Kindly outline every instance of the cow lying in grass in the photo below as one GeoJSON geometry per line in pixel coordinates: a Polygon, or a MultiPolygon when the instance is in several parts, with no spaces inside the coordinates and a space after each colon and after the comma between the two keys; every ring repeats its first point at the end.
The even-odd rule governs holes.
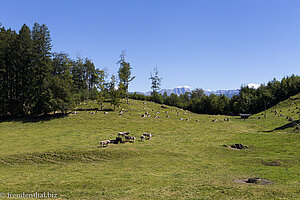
{"type": "Polygon", "coordinates": [[[107,147],[109,145],[110,141],[111,140],[103,140],[105,141],[100,141],[100,146],[103,147],[107,147]]]}
{"type": "Polygon", "coordinates": [[[128,141],[132,140],[131,141],[131,142],[135,142],[135,137],[131,136],[125,136],[125,140],[128,141]]]}

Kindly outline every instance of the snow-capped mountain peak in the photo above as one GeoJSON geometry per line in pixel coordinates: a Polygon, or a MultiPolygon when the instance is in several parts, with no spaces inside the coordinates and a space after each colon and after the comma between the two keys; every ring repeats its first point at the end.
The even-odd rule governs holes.
{"type": "Polygon", "coordinates": [[[191,89],[191,87],[189,86],[178,86],[175,88],[186,88],[191,89]]]}

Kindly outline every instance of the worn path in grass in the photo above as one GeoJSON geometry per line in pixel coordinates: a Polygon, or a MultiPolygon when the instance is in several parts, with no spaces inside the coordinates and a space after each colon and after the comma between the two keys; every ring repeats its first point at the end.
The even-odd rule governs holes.
{"type": "MultiPolygon", "coordinates": [[[[229,122],[223,120],[225,116],[198,115],[173,107],[162,108],[156,103],[130,100],[131,106],[123,102],[116,112],[109,111],[107,115],[103,111],[93,114],[81,111],[76,115],[71,114],[67,117],[34,122],[17,121],[5,122],[0,123],[0,132],[1,136],[0,147],[0,192],[20,193],[45,192],[57,193],[60,199],[277,199],[281,198],[290,199],[300,198],[300,140],[299,133],[292,132],[292,128],[273,130],[289,122],[284,119],[271,116],[271,108],[268,112],[270,116],[266,119],[257,119],[261,113],[255,115],[245,122],[237,117],[231,117],[229,122]],[[138,139],[143,132],[153,133],[154,137],[149,141],[112,145],[105,148],[98,148],[100,140],[114,139],[119,131],[128,131],[138,139]],[[233,180],[255,176],[271,180],[272,184],[262,185],[238,183],[233,180]],[[241,142],[250,148],[243,150],[233,150],[222,146],[241,142]],[[145,118],[141,117],[147,110],[151,116],[145,118]],[[153,118],[158,111],[160,118],[153,118]],[[118,113],[123,108],[123,115],[118,113]],[[211,121],[218,118],[217,122],[211,121]],[[178,117],[176,110],[180,113],[178,117]]],[[[274,109],[280,109],[284,112],[299,105],[299,100],[295,99],[288,102],[284,102],[274,109]]],[[[82,109],[99,107],[93,103],[78,107],[82,109]]]]}

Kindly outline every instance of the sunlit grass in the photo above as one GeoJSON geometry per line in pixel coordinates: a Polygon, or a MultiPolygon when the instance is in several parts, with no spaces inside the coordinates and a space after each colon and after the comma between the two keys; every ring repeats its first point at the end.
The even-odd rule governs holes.
{"type": "MultiPolygon", "coordinates": [[[[64,199],[274,199],[278,198],[295,199],[300,198],[300,151],[300,140],[299,133],[291,132],[292,128],[270,131],[289,122],[282,117],[268,115],[268,119],[257,119],[260,114],[253,116],[248,120],[244,121],[235,117],[230,117],[231,121],[223,121],[224,116],[197,115],[171,106],[166,109],[155,103],[130,100],[131,106],[123,102],[116,112],[109,111],[106,116],[103,110],[95,114],[91,114],[81,111],[76,115],[43,121],[22,123],[22,121],[6,122],[0,123],[0,132],[1,136],[0,147],[0,176],[1,182],[0,191],[15,193],[48,192],[57,193],[59,198],[64,199]],[[100,140],[114,139],[119,131],[128,131],[138,139],[143,132],[154,133],[153,139],[140,142],[111,145],[106,148],[98,148],[100,140]],[[252,177],[253,175],[274,181],[269,185],[252,185],[236,183],[234,179],[252,177]],[[241,142],[250,148],[243,150],[233,150],[222,146],[241,142]],[[263,164],[274,161],[280,162],[280,166],[270,166],[263,164]],[[143,114],[147,110],[151,116],[143,119],[138,113],[143,114]],[[160,119],[154,119],[155,112],[159,112],[160,119]],[[118,114],[123,107],[123,116],[118,114]],[[212,122],[216,117],[219,122],[212,122]],[[176,110],[180,113],[178,117],[176,110]]],[[[100,107],[90,101],[89,105],[77,106],[82,109],[100,107]]],[[[279,105],[276,109],[288,110],[286,102],[279,105]]],[[[293,106],[299,105],[300,100],[293,100],[293,106]]],[[[106,108],[111,106],[106,103],[106,108]]]]}

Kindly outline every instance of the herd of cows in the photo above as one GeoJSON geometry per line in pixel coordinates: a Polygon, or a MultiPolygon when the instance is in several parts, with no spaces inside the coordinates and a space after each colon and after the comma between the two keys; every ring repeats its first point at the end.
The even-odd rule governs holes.
{"type": "MultiPolygon", "coordinates": [[[[128,142],[134,143],[136,139],[134,136],[129,136],[130,132],[118,132],[118,138],[117,136],[115,140],[106,140],[100,141],[100,146],[98,147],[106,147],[110,144],[116,144],[128,142]]],[[[153,135],[149,133],[143,133],[140,137],[141,141],[147,140],[151,139],[151,138],[153,135]]]]}

